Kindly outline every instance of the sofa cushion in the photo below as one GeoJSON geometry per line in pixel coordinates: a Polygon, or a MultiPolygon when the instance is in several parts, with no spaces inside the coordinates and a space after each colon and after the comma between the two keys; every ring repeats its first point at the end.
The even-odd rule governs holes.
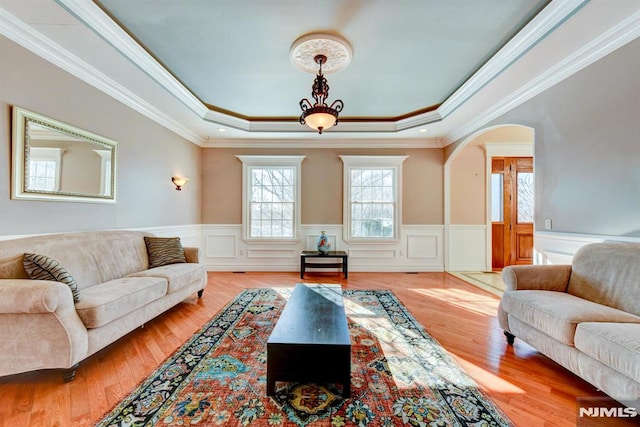
{"type": "Polygon", "coordinates": [[[83,290],[83,299],[75,306],[78,314],[87,328],[96,328],[104,325],[164,296],[167,292],[167,280],[160,277],[126,277],[128,278],[115,279],[83,290]]]}
{"type": "Polygon", "coordinates": [[[204,275],[206,274],[204,265],[192,263],[184,263],[182,264],[174,264],[158,267],[132,274],[128,277],[160,277],[166,279],[168,282],[168,287],[167,294],[177,291],[194,282],[201,282],[204,275]]]}
{"type": "Polygon", "coordinates": [[[640,383],[640,317],[637,324],[627,323],[599,323],[587,322],[578,325],[575,336],[575,347],[579,350],[596,360],[629,377],[640,383]]]}
{"type": "Polygon", "coordinates": [[[529,290],[508,291],[503,294],[502,301],[502,306],[509,316],[513,316],[527,324],[567,345],[574,345],[574,337],[577,324],[584,322],[612,322],[633,323],[638,322],[639,318],[633,315],[610,307],[579,298],[573,295],[561,292],[529,290]]]}
{"type": "Polygon", "coordinates": [[[79,292],[77,284],[71,274],[56,260],[47,256],[30,253],[24,253],[23,264],[26,272],[30,279],[39,280],[48,280],[60,282],[66,284],[71,289],[74,302],[79,302],[79,292]]]}
{"type": "Polygon", "coordinates": [[[573,258],[571,275],[567,292],[576,296],[628,312],[640,316],[640,298],[629,298],[630,295],[640,295],[640,243],[632,242],[605,242],[586,245],[579,249],[573,258]]]}
{"type": "Polygon", "coordinates": [[[186,257],[179,237],[166,238],[145,236],[144,239],[147,249],[149,261],[149,268],[153,268],[176,263],[186,263],[186,257]]]}

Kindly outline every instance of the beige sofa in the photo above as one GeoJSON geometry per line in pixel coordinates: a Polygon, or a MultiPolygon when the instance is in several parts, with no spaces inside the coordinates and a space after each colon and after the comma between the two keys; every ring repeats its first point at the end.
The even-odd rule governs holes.
{"type": "Polygon", "coordinates": [[[63,369],[63,375],[66,382],[74,378],[79,362],[197,292],[200,297],[207,282],[204,266],[198,263],[198,248],[183,248],[187,263],[177,263],[148,269],[149,263],[144,237],[152,234],[132,231],[103,231],[99,232],[69,233],[31,237],[0,242],[0,376],[35,370],[53,368],[63,369]],[[54,258],[73,276],[79,288],[79,301],[75,303],[69,286],[63,283],[47,280],[32,280],[27,277],[23,264],[24,253],[34,253],[54,258]]]}
{"type": "Polygon", "coordinates": [[[640,399],[640,243],[607,242],[585,245],[575,255],[570,265],[509,266],[502,271],[506,289],[499,307],[499,320],[509,343],[513,344],[514,336],[531,345],[544,354],[617,400],[627,405],[637,407],[640,399]]]}

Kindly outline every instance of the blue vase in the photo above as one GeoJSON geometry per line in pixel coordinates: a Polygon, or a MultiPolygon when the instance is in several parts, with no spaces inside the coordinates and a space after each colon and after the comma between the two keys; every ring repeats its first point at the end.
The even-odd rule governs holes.
{"type": "Polygon", "coordinates": [[[331,249],[331,244],[329,238],[326,236],[325,231],[321,231],[321,235],[318,237],[317,242],[317,250],[322,254],[327,254],[331,249]]]}

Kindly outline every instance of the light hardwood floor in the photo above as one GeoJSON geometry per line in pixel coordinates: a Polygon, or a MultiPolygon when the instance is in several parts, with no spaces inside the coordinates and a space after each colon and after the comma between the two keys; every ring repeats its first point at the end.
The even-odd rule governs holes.
{"type": "Polygon", "coordinates": [[[576,397],[604,396],[588,384],[519,340],[514,347],[507,346],[496,318],[498,297],[446,273],[351,273],[347,281],[335,273],[309,273],[302,281],[297,273],[209,273],[209,282],[202,299],[192,298],[180,304],[81,363],[75,381],[63,384],[60,371],[41,371],[0,378],[0,426],[91,426],[129,393],[163,361],[228,302],[244,288],[292,286],[296,283],[341,283],[346,289],[391,289],[412,313],[518,426],[575,426],[577,421],[576,397]]]}

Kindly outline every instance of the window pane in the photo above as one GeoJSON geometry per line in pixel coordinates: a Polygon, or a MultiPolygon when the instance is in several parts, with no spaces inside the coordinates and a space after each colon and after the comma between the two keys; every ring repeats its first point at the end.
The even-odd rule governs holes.
{"type": "Polygon", "coordinates": [[[517,223],[532,223],[534,216],[534,199],[533,195],[534,183],[533,173],[529,172],[517,172],[517,223]]]}
{"type": "Polygon", "coordinates": [[[292,203],[285,203],[287,204],[283,204],[283,219],[292,220],[289,222],[293,223],[294,211],[294,204],[292,203]]]}
{"type": "Polygon", "coordinates": [[[294,200],[294,189],[292,185],[286,185],[282,187],[281,194],[281,201],[286,202],[293,202],[294,200]]]}
{"type": "Polygon", "coordinates": [[[295,187],[294,177],[295,169],[289,168],[251,168],[251,186],[249,190],[251,195],[250,222],[250,237],[272,237],[276,238],[293,237],[294,221],[295,187]]]}
{"type": "Polygon", "coordinates": [[[393,238],[395,230],[394,216],[395,212],[395,177],[396,169],[392,168],[354,168],[350,170],[349,194],[351,219],[350,230],[351,237],[358,238],[393,238]]]}
{"type": "Polygon", "coordinates": [[[492,173],[491,178],[491,218],[492,222],[503,222],[503,174],[499,173],[492,173]]]}
{"type": "Polygon", "coordinates": [[[29,163],[29,173],[28,180],[29,188],[36,190],[52,191],[56,190],[55,179],[56,181],[56,162],[47,160],[31,160],[29,163]]]}
{"type": "Polygon", "coordinates": [[[393,196],[393,188],[391,187],[384,187],[383,190],[383,200],[387,202],[393,202],[394,197],[393,196]]]}

